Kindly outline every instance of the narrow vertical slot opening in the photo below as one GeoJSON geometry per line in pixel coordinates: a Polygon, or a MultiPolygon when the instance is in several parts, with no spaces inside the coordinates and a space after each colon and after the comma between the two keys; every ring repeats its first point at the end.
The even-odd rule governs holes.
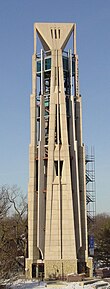
{"type": "Polygon", "coordinates": [[[57,39],[57,33],[56,28],[54,31],[55,35],[55,39],[57,39]]]}
{"type": "Polygon", "coordinates": [[[62,173],[63,165],[63,161],[60,161],[60,177],[62,177],[62,173]]]}
{"type": "Polygon", "coordinates": [[[59,40],[60,38],[60,29],[58,29],[58,30],[59,40]]]}
{"type": "Polygon", "coordinates": [[[51,28],[51,36],[53,40],[53,30],[51,28]]]}
{"type": "Polygon", "coordinates": [[[57,104],[55,107],[55,142],[57,145],[57,104]]]}
{"type": "Polygon", "coordinates": [[[59,106],[59,144],[62,144],[61,133],[61,127],[60,114],[60,103],[59,106]]]}
{"type": "Polygon", "coordinates": [[[55,176],[58,176],[58,161],[54,161],[55,172],[55,176]]]}
{"type": "Polygon", "coordinates": [[[38,160],[36,160],[36,191],[38,191],[38,160]]]}

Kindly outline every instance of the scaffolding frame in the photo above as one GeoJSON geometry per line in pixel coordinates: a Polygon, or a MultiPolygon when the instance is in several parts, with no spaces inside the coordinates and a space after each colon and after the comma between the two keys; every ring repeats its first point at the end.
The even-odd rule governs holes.
{"type": "Polygon", "coordinates": [[[91,147],[91,151],[89,153],[88,148],[87,146],[86,149],[86,160],[85,158],[86,164],[86,196],[87,212],[87,216],[88,230],[88,234],[91,227],[92,225],[92,234],[94,230],[93,230],[96,214],[96,190],[95,173],[95,151],[94,147],[91,147]]]}

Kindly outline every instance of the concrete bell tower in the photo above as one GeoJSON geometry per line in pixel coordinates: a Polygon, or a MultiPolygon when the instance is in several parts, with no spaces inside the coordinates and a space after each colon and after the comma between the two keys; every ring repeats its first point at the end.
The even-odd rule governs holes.
{"type": "Polygon", "coordinates": [[[71,23],[34,23],[34,53],[32,59],[32,87],[31,102],[30,106],[31,110],[31,141],[29,151],[29,168],[28,209],[28,249],[29,255],[26,261],[26,273],[28,277],[35,277],[44,270],[45,278],[52,277],[66,276],[69,273],[80,273],[86,271],[88,267],[92,267],[88,258],[87,231],[86,194],[85,154],[85,148],[82,142],[82,115],[81,96],[79,92],[78,65],[78,57],[76,53],[76,25],[71,23]],[[42,46],[41,52],[37,53],[37,38],[39,38],[42,46]],[[71,40],[73,48],[66,51],[65,48],[71,36],[71,40]]]}

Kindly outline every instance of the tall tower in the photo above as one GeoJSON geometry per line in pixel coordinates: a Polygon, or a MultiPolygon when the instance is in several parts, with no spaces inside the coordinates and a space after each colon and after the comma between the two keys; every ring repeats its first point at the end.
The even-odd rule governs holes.
{"type": "Polygon", "coordinates": [[[30,106],[31,110],[31,141],[29,151],[29,166],[30,170],[29,175],[28,202],[28,250],[29,254],[26,263],[26,268],[27,276],[34,277],[44,268],[45,277],[54,276],[58,277],[71,273],[84,272],[90,264],[90,259],[88,262],[87,229],[86,196],[85,148],[82,142],[82,117],[81,96],[79,92],[78,67],[78,57],[76,53],[76,25],[71,23],[35,23],[34,28],[34,53],[32,59],[32,87],[31,102],[30,106]],[[37,50],[37,39],[41,41],[42,48],[39,54],[37,50]],[[66,51],[66,47],[70,37],[73,48],[66,51]]]}

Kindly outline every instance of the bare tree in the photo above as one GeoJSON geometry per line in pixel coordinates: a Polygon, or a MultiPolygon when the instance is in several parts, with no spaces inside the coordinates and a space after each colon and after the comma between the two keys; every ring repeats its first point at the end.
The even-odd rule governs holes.
{"type": "Polygon", "coordinates": [[[6,186],[2,186],[0,189],[0,220],[4,218],[4,216],[5,218],[8,212],[11,207],[11,204],[8,198],[8,188],[6,186]]]}
{"type": "Polygon", "coordinates": [[[96,216],[96,220],[94,228],[95,246],[95,256],[94,258],[99,265],[100,266],[104,267],[105,266],[110,266],[110,215],[104,214],[100,214],[96,216]]]}
{"type": "Polygon", "coordinates": [[[20,257],[26,257],[27,233],[27,206],[26,197],[25,197],[17,186],[10,187],[6,186],[5,186],[0,189],[0,202],[1,200],[0,209],[0,277],[8,277],[15,272],[20,270],[24,268],[24,264],[20,261],[20,257]]]}
{"type": "Polygon", "coordinates": [[[27,200],[26,196],[23,195],[22,191],[20,191],[20,190],[15,184],[10,190],[8,187],[7,194],[7,200],[9,201],[9,205],[10,204],[14,214],[16,214],[18,218],[18,222],[19,221],[23,222],[23,218],[27,213],[27,200]]]}

